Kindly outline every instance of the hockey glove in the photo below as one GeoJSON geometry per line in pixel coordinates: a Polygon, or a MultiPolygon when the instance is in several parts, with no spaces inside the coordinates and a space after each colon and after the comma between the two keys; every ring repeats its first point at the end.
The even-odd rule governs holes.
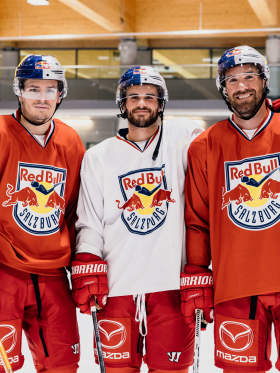
{"type": "Polygon", "coordinates": [[[90,314],[90,306],[96,305],[97,310],[103,308],[106,304],[108,292],[107,273],[107,263],[97,256],[89,253],[78,253],[75,257],[72,263],[72,295],[75,303],[82,313],[86,313],[90,314]]]}
{"type": "Polygon", "coordinates": [[[181,284],[180,288],[181,296],[181,310],[184,316],[186,324],[194,325],[196,316],[195,311],[196,309],[200,309],[203,311],[203,315],[205,322],[207,323],[203,322],[200,328],[205,329],[207,324],[213,321],[212,312],[213,314],[213,280],[212,271],[204,267],[193,265],[185,265],[184,272],[185,273],[181,273],[181,284]]]}
{"type": "Polygon", "coordinates": [[[272,107],[273,111],[278,112],[280,112],[280,99],[277,99],[272,102],[272,107]]]}

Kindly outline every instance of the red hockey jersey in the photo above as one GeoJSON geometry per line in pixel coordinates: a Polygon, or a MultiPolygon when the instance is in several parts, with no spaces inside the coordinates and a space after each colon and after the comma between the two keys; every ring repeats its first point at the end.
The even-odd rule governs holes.
{"type": "Polygon", "coordinates": [[[185,186],[186,202],[187,250],[187,259],[190,264],[203,265],[209,265],[211,261],[214,275],[215,303],[237,298],[280,291],[280,251],[279,247],[280,229],[280,115],[269,111],[265,120],[255,133],[251,141],[246,135],[231,119],[219,122],[212,126],[194,140],[190,146],[188,158],[188,167],[185,186]]]}
{"type": "Polygon", "coordinates": [[[10,267],[27,272],[50,275],[57,273],[58,269],[69,264],[71,249],[71,244],[74,245],[74,231],[75,215],[79,185],[79,174],[81,161],[84,153],[84,147],[77,133],[71,128],[57,119],[53,121],[43,146],[12,115],[0,116],[0,147],[1,151],[0,164],[0,262],[10,267]]]}

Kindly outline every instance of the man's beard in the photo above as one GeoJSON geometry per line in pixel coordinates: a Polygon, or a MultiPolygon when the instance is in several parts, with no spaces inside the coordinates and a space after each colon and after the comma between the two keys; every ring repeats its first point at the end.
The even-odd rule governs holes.
{"type": "Polygon", "coordinates": [[[244,118],[248,117],[248,118],[254,113],[262,98],[262,96],[258,97],[255,90],[248,90],[248,91],[240,93],[238,92],[235,94],[233,98],[229,99],[230,104],[233,110],[240,118],[244,118]],[[243,102],[236,102],[236,101],[235,97],[242,94],[246,94],[247,93],[253,93],[253,95],[248,98],[250,100],[243,100],[243,102]]]}
{"type": "Polygon", "coordinates": [[[131,111],[127,111],[127,118],[130,123],[136,127],[141,128],[145,128],[149,127],[154,124],[157,120],[159,116],[159,114],[158,110],[154,111],[151,110],[147,108],[141,108],[141,110],[147,110],[150,114],[147,119],[140,117],[136,118],[134,115],[135,111],[140,110],[137,108],[131,111]]]}

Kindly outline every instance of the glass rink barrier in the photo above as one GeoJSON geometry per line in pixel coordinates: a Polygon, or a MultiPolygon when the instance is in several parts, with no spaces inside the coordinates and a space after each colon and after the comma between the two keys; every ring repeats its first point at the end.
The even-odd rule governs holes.
{"type": "MultiPolygon", "coordinates": [[[[66,76],[69,88],[67,100],[115,100],[115,95],[118,81],[120,77],[130,66],[123,65],[114,66],[113,65],[63,65],[66,72],[66,76]]],[[[165,78],[169,93],[170,100],[203,99],[216,99],[220,98],[215,83],[215,66],[211,64],[198,64],[166,65],[157,64],[152,66],[165,78]]],[[[12,84],[15,68],[15,66],[0,66],[0,101],[7,101],[14,100],[14,96],[12,88],[12,84]]]]}

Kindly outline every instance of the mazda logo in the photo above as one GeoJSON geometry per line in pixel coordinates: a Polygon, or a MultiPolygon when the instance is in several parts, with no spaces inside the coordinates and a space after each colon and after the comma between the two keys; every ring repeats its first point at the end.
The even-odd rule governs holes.
{"type": "Polygon", "coordinates": [[[109,349],[116,349],[123,345],[126,339],[126,329],[123,324],[119,322],[105,319],[98,322],[101,341],[103,347],[109,349]]]}
{"type": "Polygon", "coordinates": [[[219,337],[223,346],[229,350],[234,351],[243,351],[247,349],[252,345],[253,341],[253,337],[254,337],[252,329],[246,324],[238,322],[232,321],[225,321],[220,324],[219,330],[219,337]]]}
{"type": "Polygon", "coordinates": [[[17,338],[16,328],[14,326],[6,324],[0,324],[0,339],[7,353],[11,352],[15,347],[16,346],[17,338]]]}

